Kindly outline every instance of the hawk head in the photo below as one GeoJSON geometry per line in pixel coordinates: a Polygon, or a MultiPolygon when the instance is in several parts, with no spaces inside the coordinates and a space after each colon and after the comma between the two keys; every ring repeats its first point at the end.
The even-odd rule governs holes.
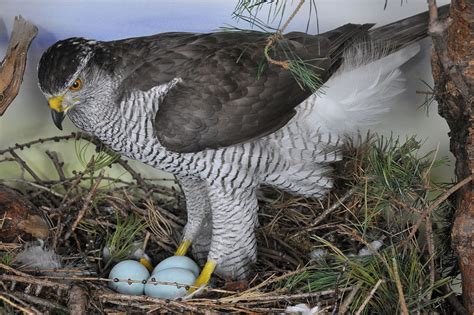
{"type": "Polygon", "coordinates": [[[59,41],[54,44],[45,51],[40,60],[38,67],[38,71],[39,87],[47,99],[52,112],[52,117],[55,124],[61,130],[65,112],[81,107],[92,106],[99,103],[98,95],[105,90],[108,90],[103,88],[110,85],[109,76],[103,74],[106,68],[102,67],[99,59],[105,59],[105,51],[99,42],[76,37],[59,41]]]}

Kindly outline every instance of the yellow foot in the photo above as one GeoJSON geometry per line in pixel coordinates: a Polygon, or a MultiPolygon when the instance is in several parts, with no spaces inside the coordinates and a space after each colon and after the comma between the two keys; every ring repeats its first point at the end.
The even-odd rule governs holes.
{"type": "MultiPolygon", "coordinates": [[[[200,287],[208,284],[212,274],[214,271],[216,267],[216,262],[209,259],[206,263],[199,276],[196,280],[194,284],[194,287],[200,287]]],[[[189,292],[193,292],[197,289],[194,288],[190,288],[189,292]]]]}
{"type": "Polygon", "coordinates": [[[148,269],[148,271],[152,272],[153,268],[152,264],[151,263],[147,258],[143,257],[141,258],[140,258],[139,262],[143,265],[148,269]]]}
{"type": "Polygon", "coordinates": [[[179,246],[175,253],[175,256],[182,256],[186,255],[188,249],[191,244],[191,241],[187,240],[183,240],[179,246]]]}

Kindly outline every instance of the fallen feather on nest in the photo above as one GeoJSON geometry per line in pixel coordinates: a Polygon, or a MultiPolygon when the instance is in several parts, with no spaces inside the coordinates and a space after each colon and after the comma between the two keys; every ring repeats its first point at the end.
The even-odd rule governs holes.
{"type": "Polygon", "coordinates": [[[322,309],[318,306],[311,308],[306,304],[301,303],[294,306],[288,306],[285,311],[285,313],[295,314],[310,315],[319,314],[321,310],[322,309]]]}
{"type": "Polygon", "coordinates": [[[44,270],[58,269],[62,267],[61,266],[60,257],[51,249],[45,248],[42,243],[39,245],[32,245],[28,246],[15,257],[15,262],[22,265],[22,267],[44,270]]]}

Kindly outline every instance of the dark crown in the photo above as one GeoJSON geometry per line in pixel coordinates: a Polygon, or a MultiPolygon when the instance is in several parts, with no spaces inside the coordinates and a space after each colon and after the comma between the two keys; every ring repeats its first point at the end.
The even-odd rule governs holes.
{"type": "Polygon", "coordinates": [[[66,87],[65,85],[71,80],[71,76],[83,65],[85,59],[90,57],[94,49],[95,42],[82,38],[75,37],[56,42],[44,52],[39,62],[38,69],[38,76],[40,88],[45,92],[52,94],[61,91],[66,87]]]}

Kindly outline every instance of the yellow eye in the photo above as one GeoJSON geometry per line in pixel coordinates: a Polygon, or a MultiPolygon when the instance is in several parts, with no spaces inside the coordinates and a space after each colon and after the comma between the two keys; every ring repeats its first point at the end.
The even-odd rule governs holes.
{"type": "Polygon", "coordinates": [[[71,91],[77,91],[81,89],[82,87],[82,81],[80,79],[76,79],[74,82],[69,88],[71,91]]]}

